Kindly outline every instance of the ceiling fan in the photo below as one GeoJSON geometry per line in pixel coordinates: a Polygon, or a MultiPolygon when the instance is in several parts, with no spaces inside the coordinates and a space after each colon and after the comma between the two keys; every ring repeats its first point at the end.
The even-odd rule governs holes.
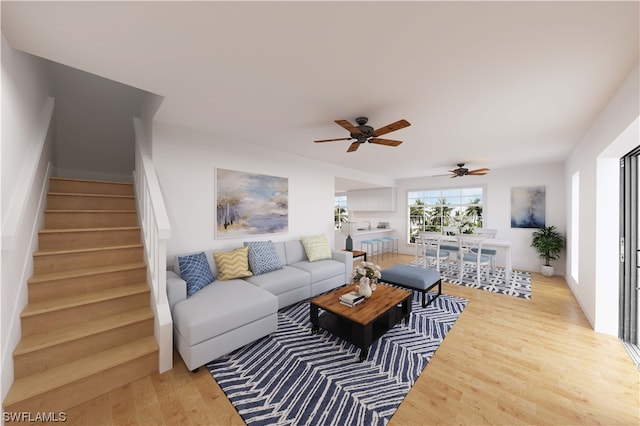
{"type": "MultiPolygon", "coordinates": [[[[465,163],[457,163],[458,168],[453,170],[448,171],[454,174],[450,177],[452,178],[461,177],[469,175],[486,175],[490,169],[486,168],[482,168],[473,170],[469,170],[469,169],[464,167],[465,163]]],[[[437,175],[440,176],[447,176],[445,175],[437,175]]]]}
{"type": "Polygon", "coordinates": [[[345,129],[350,132],[350,137],[346,138],[315,140],[314,142],[318,143],[338,141],[349,140],[356,139],[348,148],[346,152],[354,152],[365,142],[390,146],[396,146],[401,145],[402,141],[378,138],[380,136],[410,126],[409,122],[403,119],[390,124],[375,130],[370,126],[367,125],[368,117],[360,117],[356,118],[357,127],[353,125],[347,120],[335,120],[336,123],[345,129]]]}

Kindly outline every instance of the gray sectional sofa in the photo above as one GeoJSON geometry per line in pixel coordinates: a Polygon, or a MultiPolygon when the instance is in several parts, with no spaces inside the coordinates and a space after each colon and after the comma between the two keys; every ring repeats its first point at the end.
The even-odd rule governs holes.
{"type": "MultiPolygon", "coordinates": [[[[181,278],[177,255],[172,270],[167,271],[167,292],[172,314],[173,323],[174,343],[189,370],[195,370],[206,363],[277,330],[277,310],[343,285],[349,281],[353,265],[352,252],[331,250],[331,259],[310,261],[300,240],[272,243],[282,264],[280,269],[258,275],[223,281],[218,279],[187,298],[187,283],[181,278]]],[[[218,277],[218,270],[212,252],[205,252],[213,277],[218,277]]]]}

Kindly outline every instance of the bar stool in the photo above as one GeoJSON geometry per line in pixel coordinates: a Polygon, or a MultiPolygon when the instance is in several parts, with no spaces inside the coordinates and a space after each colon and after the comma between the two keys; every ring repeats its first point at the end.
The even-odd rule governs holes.
{"type": "Polygon", "coordinates": [[[361,251],[367,252],[367,256],[370,261],[373,261],[373,256],[379,254],[379,244],[377,241],[373,240],[362,240],[361,243],[361,251]]]}
{"type": "Polygon", "coordinates": [[[383,237],[382,239],[386,241],[388,245],[387,246],[387,252],[390,253],[395,253],[396,257],[398,254],[398,244],[399,238],[397,237],[383,237]]]}
{"type": "Polygon", "coordinates": [[[383,260],[386,252],[387,252],[386,245],[386,241],[382,238],[375,238],[371,241],[377,242],[378,246],[378,252],[380,256],[381,256],[383,260]]]}

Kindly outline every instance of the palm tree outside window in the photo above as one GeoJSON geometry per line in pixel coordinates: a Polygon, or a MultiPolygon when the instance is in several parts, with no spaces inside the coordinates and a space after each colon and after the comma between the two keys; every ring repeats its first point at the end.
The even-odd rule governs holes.
{"type": "Polygon", "coordinates": [[[441,232],[443,227],[450,226],[456,226],[460,233],[473,233],[474,228],[479,228],[483,226],[483,187],[470,187],[468,188],[433,189],[408,192],[408,231],[407,241],[413,244],[419,232],[428,231],[441,232]]]}
{"type": "Polygon", "coordinates": [[[334,230],[341,230],[344,223],[348,222],[347,199],[347,195],[336,195],[334,205],[334,230]]]}

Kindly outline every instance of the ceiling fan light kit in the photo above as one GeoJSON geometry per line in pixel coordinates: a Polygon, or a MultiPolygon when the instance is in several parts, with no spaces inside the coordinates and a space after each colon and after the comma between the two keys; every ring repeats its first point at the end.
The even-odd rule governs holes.
{"type": "Polygon", "coordinates": [[[367,125],[368,121],[368,117],[358,117],[355,121],[359,125],[355,126],[347,120],[335,120],[335,123],[349,131],[350,137],[348,138],[326,139],[313,141],[317,143],[350,140],[354,140],[346,151],[349,152],[354,152],[365,142],[389,146],[397,146],[403,143],[399,140],[383,139],[378,137],[380,136],[410,126],[410,123],[406,120],[402,119],[388,125],[375,130],[372,126],[367,125]]]}

